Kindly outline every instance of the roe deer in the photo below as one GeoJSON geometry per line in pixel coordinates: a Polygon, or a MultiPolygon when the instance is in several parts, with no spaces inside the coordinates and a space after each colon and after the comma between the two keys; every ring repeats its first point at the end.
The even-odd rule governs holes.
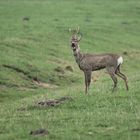
{"type": "Polygon", "coordinates": [[[106,54],[85,54],[80,52],[79,42],[80,42],[82,36],[80,32],[80,37],[77,36],[79,30],[77,30],[77,34],[75,30],[71,38],[71,47],[73,51],[73,54],[78,65],[80,69],[84,72],[85,78],[85,93],[86,95],[89,88],[91,80],[91,77],[92,71],[96,71],[102,69],[106,69],[108,73],[112,79],[114,83],[114,85],[112,91],[114,91],[117,86],[117,79],[116,75],[123,79],[125,83],[126,89],[127,91],[128,89],[127,78],[124,74],[120,72],[120,67],[123,62],[123,60],[122,56],[115,54],[108,53],[106,54]]]}

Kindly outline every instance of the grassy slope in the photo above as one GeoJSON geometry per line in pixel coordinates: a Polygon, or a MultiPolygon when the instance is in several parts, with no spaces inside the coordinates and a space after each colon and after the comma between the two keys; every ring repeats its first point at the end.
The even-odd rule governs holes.
{"type": "Polygon", "coordinates": [[[79,0],[75,1],[61,0],[11,0],[0,0],[0,59],[0,115],[0,139],[4,140],[13,139],[58,139],[62,140],[69,139],[138,139],[140,138],[140,110],[140,96],[139,92],[140,76],[139,72],[140,66],[139,64],[140,60],[140,30],[139,26],[140,22],[140,2],[137,0],[110,0],[106,1],[102,0],[85,0],[87,1],[79,0]],[[83,38],[81,42],[81,50],[85,52],[110,52],[119,53],[123,55],[125,61],[121,69],[128,75],[130,90],[127,94],[124,88],[123,81],[119,80],[119,90],[114,95],[110,91],[112,82],[108,76],[103,72],[99,72],[95,74],[97,80],[94,84],[91,84],[90,95],[86,97],[83,93],[83,76],[81,72],[74,61],[69,45],[70,34],[68,32],[68,28],[79,26],[83,34],[83,38]],[[62,106],[46,109],[35,108],[34,105],[38,100],[49,98],[57,98],[63,96],[70,96],[74,98],[73,102],[63,104],[62,106]],[[58,89],[45,89],[34,85],[29,77],[36,77],[43,82],[59,85],[58,89]],[[44,128],[48,129],[49,133],[48,137],[33,137],[29,135],[29,131],[44,128]],[[3,67],[3,65],[6,65],[23,70],[26,74],[18,72],[11,68],[3,67]],[[74,72],[64,70],[67,65],[73,66],[74,72]],[[54,69],[60,66],[64,73],[54,71],[54,69]],[[22,18],[26,16],[31,18],[29,21],[23,21],[22,18]],[[19,111],[18,108],[25,108],[25,111],[19,111]],[[123,51],[128,54],[124,56],[123,51]],[[96,75],[101,75],[99,78],[96,75]]]}

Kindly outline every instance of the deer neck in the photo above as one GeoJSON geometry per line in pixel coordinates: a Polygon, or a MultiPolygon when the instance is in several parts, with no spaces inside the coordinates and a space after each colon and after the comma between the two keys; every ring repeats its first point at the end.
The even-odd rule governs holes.
{"type": "Polygon", "coordinates": [[[80,65],[80,63],[83,57],[83,55],[80,51],[80,47],[79,47],[75,50],[73,50],[73,54],[78,65],[80,65]]]}

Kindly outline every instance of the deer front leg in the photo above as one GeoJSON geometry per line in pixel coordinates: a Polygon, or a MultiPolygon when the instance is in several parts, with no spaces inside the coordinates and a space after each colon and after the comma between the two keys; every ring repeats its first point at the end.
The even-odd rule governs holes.
{"type": "Polygon", "coordinates": [[[87,94],[87,92],[89,89],[90,84],[91,80],[91,71],[87,70],[88,71],[84,71],[85,79],[85,94],[87,94]]]}
{"type": "Polygon", "coordinates": [[[85,72],[84,71],[85,79],[85,94],[87,94],[87,76],[85,72]]]}

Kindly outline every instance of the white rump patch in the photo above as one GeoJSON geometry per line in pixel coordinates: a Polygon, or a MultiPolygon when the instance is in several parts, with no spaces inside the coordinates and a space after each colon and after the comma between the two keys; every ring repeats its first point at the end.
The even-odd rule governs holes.
{"type": "Polygon", "coordinates": [[[123,59],[121,55],[117,60],[117,65],[119,65],[123,63],[123,59]]]}

